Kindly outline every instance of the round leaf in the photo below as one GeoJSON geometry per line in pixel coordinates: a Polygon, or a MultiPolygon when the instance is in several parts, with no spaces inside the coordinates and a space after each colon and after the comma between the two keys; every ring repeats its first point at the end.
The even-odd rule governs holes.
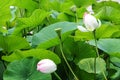
{"type": "Polygon", "coordinates": [[[6,80],[51,80],[51,75],[49,74],[45,74],[40,72],[36,70],[36,67],[38,60],[34,58],[27,58],[17,61],[15,61],[9,64],[6,71],[5,71],[3,79],[6,80]]]}
{"type": "MultiPolygon", "coordinates": [[[[82,59],[78,64],[80,69],[84,70],[89,73],[94,73],[94,62],[95,58],[85,58],[87,59],[82,59]]],[[[105,61],[101,58],[96,58],[96,73],[100,73],[106,70],[106,65],[105,61]]]]}

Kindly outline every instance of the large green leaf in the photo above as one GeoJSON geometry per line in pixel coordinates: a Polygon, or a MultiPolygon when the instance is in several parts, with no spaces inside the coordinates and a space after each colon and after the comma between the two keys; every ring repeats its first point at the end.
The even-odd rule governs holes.
{"type": "Polygon", "coordinates": [[[73,45],[72,43],[71,47],[72,46],[71,50],[75,51],[72,53],[74,53],[76,57],[75,57],[74,61],[77,63],[81,60],[86,58],[95,57],[96,56],[96,52],[95,52],[94,48],[84,42],[80,41],[82,42],[77,42],[73,45]]]}
{"type": "Polygon", "coordinates": [[[105,24],[101,25],[101,27],[96,30],[96,36],[98,39],[103,38],[110,38],[115,32],[119,31],[119,30],[118,26],[114,25],[110,23],[103,23],[105,24]]]}
{"type": "Polygon", "coordinates": [[[59,11],[60,9],[60,2],[59,1],[61,0],[39,0],[39,6],[40,8],[48,11],[52,10],[56,10],[59,11]]]}
{"type": "Polygon", "coordinates": [[[90,5],[96,1],[94,0],[72,0],[78,7],[82,6],[86,6],[90,5]]]}
{"type": "Polygon", "coordinates": [[[45,11],[41,9],[36,9],[32,14],[30,17],[24,18],[18,18],[18,25],[17,25],[13,34],[17,34],[21,32],[21,30],[25,29],[23,28],[28,28],[29,26],[29,29],[33,29],[33,28],[38,26],[41,25],[42,25],[42,23],[44,20],[50,13],[45,11]]]}
{"type": "Polygon", "coordinates": [[[85,39],[89,40],[94,38],[93,35],[93,33],[91,32],[83,32],[79,30],[76,30],[74,38],[76,42],[77,41],[85,39]]]}
{"type": "MultiPolygon", "coordinates": [[[[101,39],[97,41],[97,47],[105,52],[109,54],[116,53],[120,53],[120,44],[119,46],[120,42],[120,39],[101,39]]],[[[92,40],[88,42],[90,43],[88,44],[95,45],[94,40],[92,40]]]]}
{"type": "Polygon", "coordinates": [[[114,2],[111,2],[107,1],[109,2],[105,2],[99,3],[94,5],[94,10],[97,14],[97,16],[101,19],[110,21],[116,24],[120,24],[120,15],[119,17],[120,9],[119,11],[120,5],[114,2]]]}
{"type": "MultiPolygon", "coordinates": [[[[60,10],[61,10],[61,12],[62,12],[71,16],[75,16],[75,13],[73,12],[74,10],[72,8],[74,8],[74,3],[72,1],[64,2],[63,4],[61,4],[61,7],[60,10]],[[63,7],[64,7],[64,8],[63,7]],[[73,11],[72,11],[73,10],[73,11]]],[[[69,18],[70,18],[70,17],[69,18]]]]}
{"type": "Polygon", "coordinates": [[[51,75],[49,74],[44,74],[38,71],[37,71],[36,67],[38,60],[34,58],[26,58],[21,60],[15,61],[13,62],[8,65],[6,70],[4,74],[4,80],[52,80],[51,77],[51,75]]]}
{"type": "Polygon", "coordinates": [[[0,36],[0,46],[4,51],[9,53],[15,50],[20,49],[26,49],[30,48],[30,46],[28,42],[27,43],[26,39],[20,37],[14,36],[0,36]]]}
{"type": "Polygon", "coordinates": [[[14,3],[14,4],[12,5],[17,6],[20,8],[24,8],[30,11],[32,11],[38,7],[38,4],[32,0],[10,0],[15,2],[14,3]]]}
{"type": "MultiPolygon", "coordinates": [[[[89,73],[94,73],[95,69],[94,68],[94,62],[95,58],[88,58],[80,60],[78,64],[80,68],[80,69],[84,70],[89,73]]],[[[105,61],[101,58],[96,58],[96,73],[101,73],[105,71],[106,71],[106,65],[105,61]]]]}
{"type": "Polygon", "coordinates": [[[0,1],[0,26],[5,26],[7,21],[9,21],[10,17],[11,19],[10,9],[10,5],[12,5],[13,4],[11,0],[3,0],[5,1],[1,0],[0,1]]]}
{"type": "Polygon", "coordinates": [[[48,26],[44,28],[39,32],[33,36],[32,43],[33,47],[34,46],[40,45],[37,47],[42,48],[48,48],[56,45],[59,44],[59,39],[58,41],[57,35],[55,31],[55,29],[59,28],[63,29],[61,30],[62,38],[63,40],[68,37],[69,34],[70,36],[71,32],[71,31],[75,30],[77,27],[75,23],[69,22],[59,22],[48,26]]]}
{"type": "Polygon", "coordinates": [[[47,58],[52,60],[57,64],[59,64],[61,62],[59,57],[54,53],[48,50],[40,49],[30,49],[32,50],[22,51],[17,51],[12,54],[8,56],[2,56],[2,59],[9,62],[13,62],[12,61],[21,59],[25,57],[35,57],[39,59],[46,59],[47,58]]]}
{"type": "Polygon", "coordinates": [[[26,18],[19,18],[18,20],[26,25],[27,26],[29,27],[32,26],[30,27],[40,25],[45,18],[49,15],[49,12],[47,12],[41,9],[36,9],[32,14],[30,17],[26,18]]]}
{"type": "Polygon", "coordinates": [[[93,5],[93,8],[95,12],[99,11],[102,7],[107,6],[114,7],[112,8],[119,9],[120,7],[120,6],[117,2],[113,1],[102,1],[104,2],[97,3],[93,5]]]}
{"type": "Polygon", "coordinates": [[[115,57],[111,57],[110,59],[112,63],[116,66],[120,68],[120,58],[115,57]]]}
{"type": "MultiPolygon", "coordinates": [[[[94,57],[96,56],[96,54],[93,47],[92,47],[84,42],[81,41],[77,42],[79,41],[75,42],[74,39],[74,38],[69,37],[63,41],[63,51],[67,59],[67,60],[71,61],[75,60],[73,61],[77,64],[81,59],[87,58],[94,57]]],[[[59,54],[60,52],[60,50],[58,46],[57,46],[55,50],[57,50],[55,52],[59,54]]]]}

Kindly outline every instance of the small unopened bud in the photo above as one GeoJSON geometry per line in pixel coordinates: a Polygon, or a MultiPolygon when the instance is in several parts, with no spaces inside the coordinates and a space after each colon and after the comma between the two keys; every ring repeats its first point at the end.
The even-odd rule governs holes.
{"type": "Polygon", "coordinates": [[[43,73],[51,73],[57,70],[57,66],[56,65],[52,60],[48,59],[44,59],[40,61],[39,61],[37,65],[37,70],[43,73]]]}
{"type": "Polygon", "coordinates": [[[76,12],[77,9],[76,5],[74,5],[69,9],[73,12],[76,12]]]}
{"type": "Polygon", "coordinates": [[[55,30],[59,38],[61,39],[61,30],[63,29],[60,28],[59,28],[55,29],[55,30]]]}

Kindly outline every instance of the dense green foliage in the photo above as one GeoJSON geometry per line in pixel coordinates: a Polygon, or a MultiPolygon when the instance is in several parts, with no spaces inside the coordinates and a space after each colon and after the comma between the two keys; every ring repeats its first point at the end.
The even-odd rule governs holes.
{"type": "Polygon", "coordinates": [[[120,80],[120,14],[119,16],[120,10],[120,4],[116,2],[108,1],[99,2],[99,3],[95,0],[0,0],[0,80],[58,80],[54,73],[49,74],[45,74],[37,71],[36,66],[38,61],[42,59],[50,59],[54,61],[57,65],[57,69],[56,73],[60,76],[62,80],[75,80],[73,75],[66,64],[63,57],[60,53],[64,53],[65,56],[73,71],[79,80],[120,80]],[[101,19],[101,26],[95,30],[95,33],[97,41],[97,46],[95,44],[93,32],[82,32],[77,29],[77,25],[84,25],[83,20],[83,14],[88,11],[86,8],[90,5],[92,5],[95,17],[101,19]],[[96,55],[96,46],[99,52],[100,58],[95,59],[96,55]],[[60,29],[62,30],[57,33],[56,29],[60,29]],[[96,70],[94,64],[96,59],[96,70]]]}

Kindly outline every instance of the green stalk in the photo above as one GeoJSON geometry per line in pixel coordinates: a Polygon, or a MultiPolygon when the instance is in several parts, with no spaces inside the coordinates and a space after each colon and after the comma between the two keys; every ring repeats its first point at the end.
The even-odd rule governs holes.
{"type": "Polygon", "coordinates": [[[107,64],[106,62],[107,66],[108,74],[107,78],[110,79],[110,58],[111,57],[107,56],[107,62],[106,60],[107,64]]]}
{"type": "Polygon", "coordinates": [[[63,58],[66,64],[73,75],[75,79],[75,80],[79,80],[72,69],[67,60],[64,54],[62,46],[61,33],[61,28],[59,28],[55,30],[59,38],[60,44],[60,50],[63,58]]]}
{"type": "Polygon", "coordinates": [[[107,78],[104,72],[104,70],[102,73],[105,79],[106,80],[107,80],[107,78]]]}
{"type": "Polygon", "coordinates": [[[99,52],[97,47],[97,43],[96,32],[95,34],[96,31],[94,29],[93,34],[95,42],[95,49],[97,57],[100,57],[99,52]]]}
{"type": "Polygon", "coordinates": [[[75,14],[76,22],[78,25],[78,16],[76,11],[75,14]]]}
{"type": "Polygon", "coordinates": [[[63,52],[62,47],[61,40],[60,42],[60,48],[62,55],[62,56],[68,67],[71,72],[75,78],[75,80],[79,80],[73,71],[68,62],[63,52]]]}
{"type": "MultiPolygon", "coordinates": [[[[95,42],[95,49],[97,57],[100,58],[99,52],[97,46],[97,40],[96,35],[96,31],[94,29],[93,34],[95,42]]],[[[96,77],[96,58],[95,56],[94,64],[95,74],[95,79],[96,77]]],[[[102,73],[104,77],[105,80],[107,80],[106,76],[103,70],[102,73]]]]}
{"type": "Polygon", "coordinates": [[[94,80],[96,80],[96,58],[95,56],[94,63],[94,80]]]}
{"type": "MultiPolygon", "coordinates": [[[[93,31],[93,34],[95,42],[95,46],[96,56],[100,57],[99,56],[99,53],[97,47],[97,41],[95,33],[95,31],[93,31]]],[[[94,80],[96,80],[96,58],[95,56],[94,63],[94,80]]]]}
{"type": "Polygon", "coordinates": [[[62,80],[59,75],[55,72],[54,71],[54,75],[59,79],[57,80],[62,80]]]}

